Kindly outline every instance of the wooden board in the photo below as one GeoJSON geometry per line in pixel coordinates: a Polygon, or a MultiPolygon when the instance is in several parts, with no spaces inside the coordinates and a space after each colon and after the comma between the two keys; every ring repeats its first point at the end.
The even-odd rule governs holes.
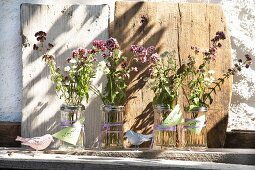
{"type": "MultiPolygon", "coordinates": [[[[22,47],[23,75],[23,95],[22,118],[22,136],[27,137],[41,136],[47,133],[51,134],[55,132],[59,129],[59,125],[60,115],[59,110],[60,106],[64,101],[57,98],[53,84],[50,80],[49,70],[42,60],[41,56],[37,56],[32,48],[36,41],[34,33],[41,30],[47,32],[48,42],[54,43],[54,48],[49,52],[55,55],[57,64],[63,69],[66,64],[66,58],[70,56],[72,50],[81,47],[88,47],[91,42],[95,39],[108,39],[109,7],[106,5],[80,5],[64,6],[60,4],[54,6],[50,5],[22,4],[21,9],[21,25],[22,47]]],[[[86,106],[85,116],[86,141],[87,146],[91,145],[99,133],[100,113],[99,107],[101,103],[100,99],[91,95],[91,99],[86,106]]],[[[102,80],[101,75],[98,75],[94,83],[102,84],[102,80]]]]}
{"type": "Polygon", "coordinates": [[[0,122],[0,147],[20,147],[20,142],[15,141],[16,137],[19,136],[20,136],[21,130],[21,123],[17,122],[0,122]]]}
{"type": "Polygon", "coordinates": [[[224,147],[227,148],[250,148],[255,149],[255,131],[243,130],[233,130],[229,132],[227,132],[226,137],[226,141],[224,147]]]}
{"type": "MultiPolygon", "coordinates": [[[[217,31],[225,31],[227,39],[223,43],[224,48],[218,52],[217,60],[212,69],[217,72],[216,76],[222,75],[224,71],[231,66],[231,57],[230,42],[225,19],[223,12],[220,6],[213,4],[197,4],[187,3],[183,4],[163,3],[141,2],[126,2],[120,1],[115,4],[115,17],[114,21],[111,25],[110,35],[118,39],[122,48],[127,56],[130,56],[130,45],[137,44],[148,46],[154,44],[159,52],[175,50],[178,54],[180,64],[187,58],[191,52],[190,48],[192,44],[202,48],[209,48],[210,44],[210,39],[214,36],[217,31]]],[[[132,129],[144,133],[150,133],[153,122],[153,116],[152,105],[153,93],[141,78],[145,74],[143,69],[139,75],[135,76],[130,84],[128,93],[129,99],[126,106],[125,116],[126,122],[124,126],[124,130],[132,129]]],[[[231,91],[232,79],[228,79],[222,89],[222,91],[217,93],[214,104],[210,108],[208,119],[208,147],[223,147],[225,139],[228,112],[231,96],[231,91]]],[[[183,101],[181,94],[178,101],[183,101]]]]}

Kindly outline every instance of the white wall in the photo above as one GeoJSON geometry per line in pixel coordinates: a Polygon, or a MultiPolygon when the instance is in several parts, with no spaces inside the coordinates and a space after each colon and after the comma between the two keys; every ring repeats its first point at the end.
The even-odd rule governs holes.
{"type": "MultiPolygon", "coordinates": [[[[55,4],[59,3],[64,4],[95,4],[106,3],[110,4],[112,10],[113,6],[114,0],[55,0],[0,0],[0,61],[2,65],[0,69],[0,121],[10,121],[19,122],[21,118],[22,78],[21,69],[22,71],[21,52],[20,23],[20,3],[26,3],[55,4]]],[[[195,2],[220,3],[224,9],[231,35],[231,39],[233,52],[233,60],[244,55],[247,51],[255,57],[255,0],[177,0],[165,0],[163,1],[176,2],[195,2]]],[[[251,69],[245,70],[234,77],[233,95],[230,112],[229,125],[229,129],[255,129],[255,63],[251,69]]]]}

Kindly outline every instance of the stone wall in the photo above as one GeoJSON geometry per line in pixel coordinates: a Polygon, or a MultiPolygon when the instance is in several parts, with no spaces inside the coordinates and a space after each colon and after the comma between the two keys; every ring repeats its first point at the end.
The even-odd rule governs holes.
{"type": "MultiPolygon", "coordinates": [[[[113,11],[113,7],[114,1],[100,0],[19,0],[0,0],[0,33],[1,37],[0,42],[0,61],[2,65],[0,68],[0,121],[18,122],[21,120],[22,76],[21,48],[20,25],[20,3],[27,3],[50,4],[55,4],[59,3],[64,4],[97,4],[108,3],[113,11]]],[[[236,61],[237,57],[241,57],[248,52],[255,57],[255,29],[254,31],[255,23],[255,0],[163,0],[170,2],[192,2],[215,3],[221,4],[223,8],[228,21],[228,25],[231,35],[232,51],[233,55],[232,56],[234,61],[236,61]]],[[[234,77],[233,94],[230,112],[229,115],[229,130],[234,129],[244,129],[255,130],[255,64],[250,69],[244,70],[234,77]]]]}

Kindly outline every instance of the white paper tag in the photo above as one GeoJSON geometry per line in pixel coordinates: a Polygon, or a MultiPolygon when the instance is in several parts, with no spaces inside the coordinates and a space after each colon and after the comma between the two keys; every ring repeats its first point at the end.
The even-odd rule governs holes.
{"type": "Polygon", "coordinates": [[[192,119],[186,120],[185,125],[184,123],[185,128],[186,128],[192,132],[198,135],[199,134],[200,134],[204,126],[205,128],[206,124],[205,123],[206,119],[205,115],[203,115],[194,119],[192,119]]]}
{"type": "Polygon", "coordinates": [[[180,109],[180,105],[178,104],[177,104],[170,114],[167,117],[163,122],[162,125],[165,126],[175,126],[181,123],[183,119],[182,118],[182,113],[180,109]]]}

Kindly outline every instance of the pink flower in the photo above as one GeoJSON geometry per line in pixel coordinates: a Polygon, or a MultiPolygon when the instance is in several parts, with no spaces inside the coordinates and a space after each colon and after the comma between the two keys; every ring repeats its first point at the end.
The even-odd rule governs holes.
{"type": "Polygon", "coordinates": [[[102,40],[94,40],[92,43],[94,47],[97,47],[95,48],[102,50],[100,51],[105,51],[106,49],[106,42],[102,40]]]}
{"type": "Polygon", "coordinates": [[[87,49],[83,48],[79,48],[78,51],[80,55],[85,55],[87,53],[87,49]]]}
{"type": "Polygon", "coordinates": [[[150,55],[154,53],[155,51],[155,47],[153,46],[151,46],[147,48],[147,52],[149,56],[150,55]]]}
{"type": "Polygon", "coordinates": [[[111,51],[112,51],[119,48],[119,45],[116,39],[111,37],[112,38],[109,38],[106,42],[106,47],[111,51]]]}
{"type": "Polygon", "coordinates": [[[160,60],[160,57],[158,53],[155,53],[150,56],[150,61],[153,63],[155,63],[160,60]]]}
{"type": "Polygon", "coordinates": [[[97,52],[93,49],[89,49],[88,52],[90,54],[95,54],[97,52]]]}
{"type": "Polygon", "coordinates": [[[77,50],[73,50],[72,52],[72,56],[73,58],[77,56],[79,53],[79,51],[77,50]]]}
{"type": "Polygon", "coordinates": [[[102,56],[104,59],[108,56],[104,53],[103,52],[102,56]]]}
{"type": "Polygon", "coordinates": [[[139,55],[139,60],[143,63],[147,62],[147,57],[143,55],[141,55],[140,57],[139,55]]]}

